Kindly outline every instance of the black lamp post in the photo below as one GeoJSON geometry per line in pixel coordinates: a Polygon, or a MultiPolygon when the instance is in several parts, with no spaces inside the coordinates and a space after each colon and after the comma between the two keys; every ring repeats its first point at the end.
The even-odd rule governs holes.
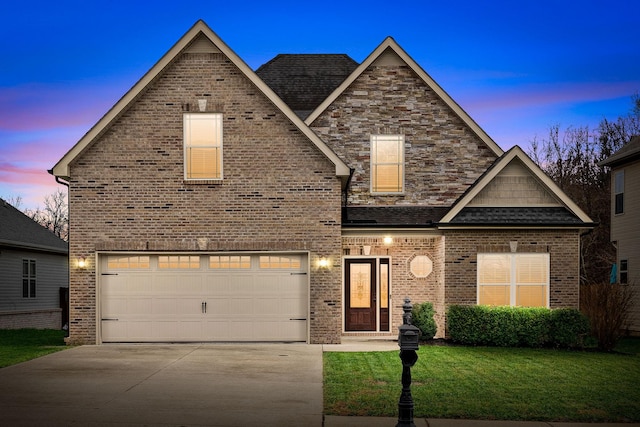
{"type": "Polygon", "coordinates": [[[399,413],[397,427],[407,426],[412,427],[416,427],[413,420],[414,404],[410,389],[411,381],[411,368],[416,362],[418,358],[416,351],[419,349],[419,336],[420,332],[418,328],[411,324],[411,317],[412,305],[409,298],[405,298],[403,306],[403,323],[399,328],[399,332],[398,343],[400,347],[400,358],[402,362],[403,369],[402,376],[402,390],[399,401],[398,406],[399,413]]]}

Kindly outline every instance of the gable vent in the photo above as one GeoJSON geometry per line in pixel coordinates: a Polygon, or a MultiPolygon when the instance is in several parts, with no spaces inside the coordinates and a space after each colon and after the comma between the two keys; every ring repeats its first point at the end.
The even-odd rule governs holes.
{"type": "Polygon", "coordinates": [[[222,53],[208,38],[203,35],[200,35],[189,45],[185,51],[187,53],[222,53]]]}

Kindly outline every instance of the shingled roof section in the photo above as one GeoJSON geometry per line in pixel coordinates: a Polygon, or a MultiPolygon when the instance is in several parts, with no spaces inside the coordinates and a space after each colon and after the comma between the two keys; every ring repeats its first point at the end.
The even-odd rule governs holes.
{"type": "Polygon", "coordinates": [[[358,63],[345,54],[280,54],[257,69],[256,74],[303,120],[335,90],[357,67],[358,63]]]}
{"type": "Polygon", "coordinates": [[[466,207],[446,225],[481,226],[527,226],[531,227],[540,226],[573,226],[582,225],[583,223],[579,218],[564,207],[466,207]]]}
{"type": "Polygon", "coordinates": [[[0,246],[19,248],[49,252],[61,253],[65,254],[68,253],[68,243],[62,240],[49,230],[43,227],[2,199],[0,199],[0,246]]]}
{"type": "Polygon", "coordinates": [[[433,228],[449,209],[448,207],[405,206],[386,206],[382,207],[378,206],[365,206],[361,207],[349,207],[343,208],[342,216],[343,227],[395,227],[404,228],[408,227],[423,228],[433,228]]]}

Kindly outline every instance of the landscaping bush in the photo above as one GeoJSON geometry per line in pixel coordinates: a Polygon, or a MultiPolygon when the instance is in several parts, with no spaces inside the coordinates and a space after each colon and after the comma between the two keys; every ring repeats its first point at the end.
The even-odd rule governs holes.
{"type": "Polygon", "coordinates": [[[589,321],[587,317],[579,311],[574,309],[555,309],[551,310],[550,321],[550,345],[561,348],[580,348],[584,347],[584,338],[589,334],[590,328],[589,321]]]}
{"type": "Polygon", "coordinates": [[[437,327],[434,317],[435,313],[432,303],[428,302],[423,302],[425,303],[414,304],[412,310],[412,324],[420,329],[420,340],[425,341],[432,339],[436,335],[437,327]]]}
{"type": "Polygon", "coordinates": [[[582,312],[588,317],[592,334],[597,340],[599,349],[605,351],[611,351],[624,334],[628,324],[628,320],[634,295],[634,288],[628,285],[600,283],[582,285],[580,291],[580,304],[582,312]]]}
{"type": "Polygon", "coordinates": [[[510,347],[542,347],[549,346],[567,348],[580,347],[588,330],[586,319],[578,310],[570,309],[564,309],[552,310],[544,308],[510,307],[468,306],[453,305],[448,308],[447,325],[449,338],[456,342],[468,345],[480,345],[510,347]]]}

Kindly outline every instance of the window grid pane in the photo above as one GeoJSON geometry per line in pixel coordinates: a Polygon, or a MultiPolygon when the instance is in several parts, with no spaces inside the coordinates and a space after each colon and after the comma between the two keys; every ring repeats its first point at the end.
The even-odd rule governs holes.
{"type": "Polygon", "coordinates": [[[495,306],[502,305],[534,307],[548,307],[549,277],[549,254],[478,254],[478,304],[495,306]]]}
{"type": "Polygon", "coordinates": [[[163,269],[200,269],[200,256],[158,256],[158,268],[163,269]]]}
{"type": "Polygon", "coordinates": [[[385,193],[398,193],[403,191],[404,171],[404,136],[400,135],[371,135],[371,191],[385,193]]]}
{"type": "Polygon", "coordinates": [[[185,159],[185,175],[186,179],[222,179],[222,140],[223,136],[222,127],[222,114],[198,113],[184,115],[184,137],[185,159]]]}
{"type": "Polygon", "coordinates": [[[218,255],[210,256],[209,267],[213,269],[248,269],[251,267],[250,262],[250,256],[236,256],[218,255]]]}

